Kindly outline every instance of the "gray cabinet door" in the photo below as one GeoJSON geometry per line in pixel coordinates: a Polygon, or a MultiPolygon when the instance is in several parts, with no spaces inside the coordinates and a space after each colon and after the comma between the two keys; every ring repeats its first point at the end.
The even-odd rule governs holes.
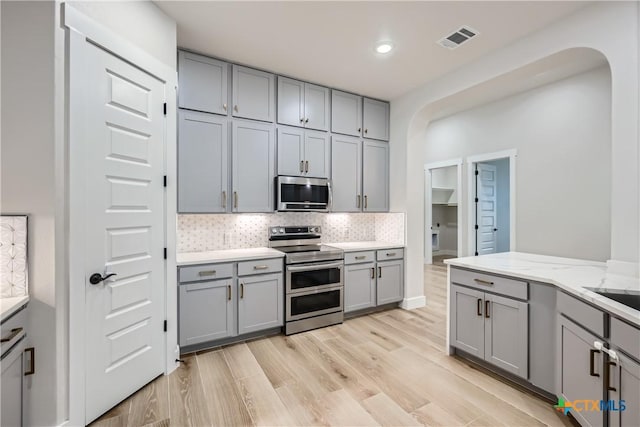
{"type": "MultiPolygon", "coordinates": [[[[593,344],[599,338],[560,315],[558,319],[558,342],[557,355],[560,368],[556,393],[566,400],[570,401],[583,399],[600,401],[603,397],[603,353],[594,349],[593,344]]],[[[604,424],[604,416],[602,411],[575,411],[570,412],[582,426],[600,426],[604,424]]]]}
{"type": "Polygon", "coordinates": [[[368,212],[385,212],[389,210],[389,150],[388,143],[371,141],[364,141],[363,145],[362,166],[362,170],[363,180],[362,189],[364,200],[363,207],[363,211],[368,212]]]}
{"type": "Polygon", "coordinates": [[[2,396],[0,400],[0,425],[5,426],[23,426],[23,394],[25,389],[24,384],[26,380],[24,373],[24,359],[23,344],[19,344],[2,359],[0,381],[0,392],[2,396]]]}
{"type": "Polygon", "coordinates": [[[304,108],[305,85],[303,82],[280,76],[278,76],[277,118],[277,122],[281,124],[293,126],[304,126],[305,115],[304,108]]]}
{"type": "Polygon", "coordinates": [[[332,132],[342,134],[356,136],[361,136],[362,120],[362,99],[360,96],[335,90],[331,90],[331,128],[332,132]]]}
{"type": "Polygon", "coordinates": [[[179,110],[178,157],[178,211],[182,213],[201,213],[226,212],[228,204],[228,122],[227,118],[203,113],[179,110]]]}
{"type": "Polygon", "coordinates": [[[304,124],[305,128],[326,131],[329,129],[330,107],[330,96],[328,88],[308,83],[304,83],[304,124]]]}
{"type": "Polygon", "coordinates": [[[304,175],[317,178],[330,178],[330,143],[328,134],[323,132],[305,131],[304,138],[304,175]]]}
{"type": "Polygon", "coordinates": [[[238,331],[240,335],[253,332],[276,327],[283,325],[284,306],[283,305],[284,294],[283,285],[283,276],[280,272],[275,274],[271,274],[252,276],[248,276],[238,279],[238,331]]]}
{"type": "Polygon", "coordinates": [[[362,176],[362,141],[356,138],[348,137],[333,134],[331,148],[331,169],[333,196],[332,212],[357,212],[361,211],[362,201],[361,184],[362,176]]]}
{"type": "Polygon", "coordinates": [[[483,316],[484,310],[484,293],[482,292],[456,285],[450,285],[450,345],[482,359],[484,358],[484,350],[485,338],[484,329],[485,325],[483,316]]]}
{"type": "Polygon", "coordinates": [[[232,212],[273,212],[273,192],[275,172],[275,159],[274,126],[270,125],[236,120],[233,124],[232,147],[232,212]]]}
{"type": "Polygon", "coordinates": [[[277,167],[278,175],[299,176],[304,176],[304,145],[305,138],[303,129],[299,128],[278,127],[277,154],[277,167]]]}
{"type": "Polygon", "coordinates": [[[556,341],[555,337],[556,325],[556,294],[557,290],[554,285],[539,283],[529,283],[529,328],[529,382],[551,394],[555,393],[556,366],[555,355],[556,341]]]}
{"type": "Polygon", "coordinates": [[[362,309],[376,306],[376,294],[375,263],[365,263],[345,266],[344,283],[344,309],[345,313],[362,309]]]}
{"type": "Polygon", "coordinates": [[[377,262],[377,305],[381,305],[401,301],[404,295],[404,279],[403,270],[404,260],[396,260],[394,261],[377,262]]]}
{"type": "Polygon", "coordinates": [[[624,400],[626,406],[624,410],[616,410],[609,411],[609,425],[612,427],[637,427],[640,423],[640,364],[625,355],[618,353],[619,359],[618,363],[608,369],[610,369],[609,387],[616,390],[609,390],[608,402],[613,401],[618,409],[621,409],[620,401],[624,400]]]}
{"type": "Polygon", "coordinates": [[[388,141],[389,139],[389,103],[367,98],[363,98],[363,136],[366,138],[388,141]]]}
{"type": "Polygon", "coordinates": [[[184,51],[178,51],[179,103],[179,107],[189,109],[225,115],[227,114],[228,90],[228,64],[214,59],[184,51]]]}
{"type": "Polygon", "coordinates": [[[187,346],[220,339],[236,335],[235,314],[236,297],[232,279],[179,285],[179,346],[187,346]]]}
{"type": "Polygon", "coordinates": [[[490,363],[523,378],[528,379],[528,303],[495,295],[485,294],[484,300],[485,338],[484,359],[490,363]]]}
{"type": "Polygon", "coordinates": [[[273,122],[275,117],[275,76],[269,73],[237,65],[233,65],[233,92],[232,90],[233,109],[232,113],[234,117],[245,118],[264,121],[273,122]]]}

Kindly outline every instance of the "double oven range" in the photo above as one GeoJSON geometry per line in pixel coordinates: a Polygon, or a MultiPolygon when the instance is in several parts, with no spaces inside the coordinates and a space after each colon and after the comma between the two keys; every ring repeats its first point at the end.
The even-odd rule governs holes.
{"type": "Polygon", "coordinates": [[[344,254],[341,249],[321,244],[321,228],[317,226],[281,226],[269,228],[269,247],[285,252],[285,334],[287,335],[343,322],[343,278],[344,254]]]}

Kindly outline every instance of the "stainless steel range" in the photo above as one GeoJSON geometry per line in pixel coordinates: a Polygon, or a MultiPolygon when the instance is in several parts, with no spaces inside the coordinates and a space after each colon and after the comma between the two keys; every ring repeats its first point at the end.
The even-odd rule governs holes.
{"type": "Polygon", "coordinates": [[[277,249],[285,253],[286,274],[285,299],[285,334],[287,335],[343,322],[343,279],[344,253],[341,249],[321,244],[321,226],[297,226],[291,227],[279,226],[269,228],[269,247],[277,249]]]}

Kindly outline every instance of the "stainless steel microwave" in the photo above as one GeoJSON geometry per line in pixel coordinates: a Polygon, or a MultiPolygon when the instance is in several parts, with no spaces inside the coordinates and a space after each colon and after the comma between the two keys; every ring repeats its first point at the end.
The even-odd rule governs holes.
{"type": "Polygon", "coordinates": [[[330,180],[323,178],[313,178],[290,176],[277,176],[275,180],[276,184],[276,211],[305,211],[328,212],[331,207],[331,201],[332,197],[330,180]]]}

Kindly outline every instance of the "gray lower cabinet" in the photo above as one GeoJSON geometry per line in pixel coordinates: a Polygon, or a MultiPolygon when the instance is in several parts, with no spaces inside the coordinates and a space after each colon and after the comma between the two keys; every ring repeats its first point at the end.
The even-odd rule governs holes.
{"type": "Polygon", "coordinates": [[[331,90],[331,131],[335,133],[360,137],[362,133],[362,97],[357,95],[336,90],[331,90]]]}
{"type": "Polygon", "coordinates": [[[452,284],[450,290],[450,320],[450,345],[523,378],[528,378],[528,303],[452,284]]]}
{"type": "Polygon", "coordinates": [[[211,58],[184,51],[178,51],[179,107],[211,113],[227,115],[228,89],[228,63],[211,58]]]}
{"type": "Polygon", "coordinates": [[[614,427],[637,427],[640,423],[640,363],[623,354],[618,353],[619,360],[613,366],[609,366],[609,402],[613,401],[618,410],[609,410],[609,426],[614,427]],[[624,401],[625,407],[623,411],[620,402],[624,401]]]}
{"type": "Polygon", "coordinates": [[[284,310],[283,303],[284,294],[283,285],[283,277],[282,273],[269,274],[241,277],[238,280],[238,334],[241,335],[266,329],[282,326],[284,310]]]}
{"type": "Polygon", "coordinates": [[[233,106],[232,115],[236,117],[271,122],[275,120],[275,76],[270,73],[234,64],[232,72],[233,74],[232,82],[233,80],[232,100],[233,106]]]}
{"type": "Polygon", "coordinates": [[[328,134],[322,132],[306,131],[302,129],[286,127],[278,127],[277,155],[277,163],[278,175],[303,176],[318,178],[329,178],[330,174],[330,144],[328,134]]]}
{"type": "Polygon", "coordinates": [[[363,211],[368,212],[384,212],[389,210],[389,147],[387,142],[364,141],[363,145],[362,166],[362,173],[363,211]]]}
{"type": "MultiPolygon", "coordinates": [[[[604,353],[594,348],[593,345],[599,338],[563,316],[558,315],[558,357],[561,368],[557,386],[557,394],[568,401],[579,400],[592,400],[599,401],[603,398],[604,358],[604,353]]],[[[604,426],[604,416],[602,411],[573,411],[569,411],[583,427],[590,426],[604,426]]]]}
{"type": "Polygon", "coordinates": [[[366,138],[388,141],[389,139],[389,104],[390,103],[367,98],[363,98],[363,137],[366,138]]]}
{"type": "Polygon", "coordinates": [[[377,305],[387,304],[397,302],[402,300],[404,295],[404,277],[403,272],[404,260],[395,260],[393,261],[385,261],[377,263],[377,292],[376,301],[377,305]]]}
{"type": "Polygon", "coordinates": [[[178,212],[185,213],[207,213],[226,212],[228,204],[228,120],[224,117],[203,113],[184,110],[179,110],[178,129],[178,212]]]}
{"type": "Polygon", "coordinates": [[[236,301],[235,283],[233,279],[229,279],[183,284],[179,285],[179,346],[187,346],[229,337],[236,335],[235,313],[236,301]]]}
{"type": "Polygon", "coordinates": [[[275,172],[275,128],[271,125],[253,122],[235,120],[233,124],[232,147],[232,188],[231,203],[233,212],[273,212],[273,192],[275,172]]]}
{"type": "Polygon", "coordinates": [[[362,183],[361,179],[362,173],[362,141],[357,138],[333,135],[331,147],[331,170],[333,194],[333,200],[332,211],[337,212],[360,212],[362,209],[362,183]]]}
{"type": "Polygon", "coordinates": [[[376,307],[376,272],[375,263],[369,261],[369,263],[350,265],[345,266],[344,281],[344,309],[345,313],[372,307],[376,307]]]}

